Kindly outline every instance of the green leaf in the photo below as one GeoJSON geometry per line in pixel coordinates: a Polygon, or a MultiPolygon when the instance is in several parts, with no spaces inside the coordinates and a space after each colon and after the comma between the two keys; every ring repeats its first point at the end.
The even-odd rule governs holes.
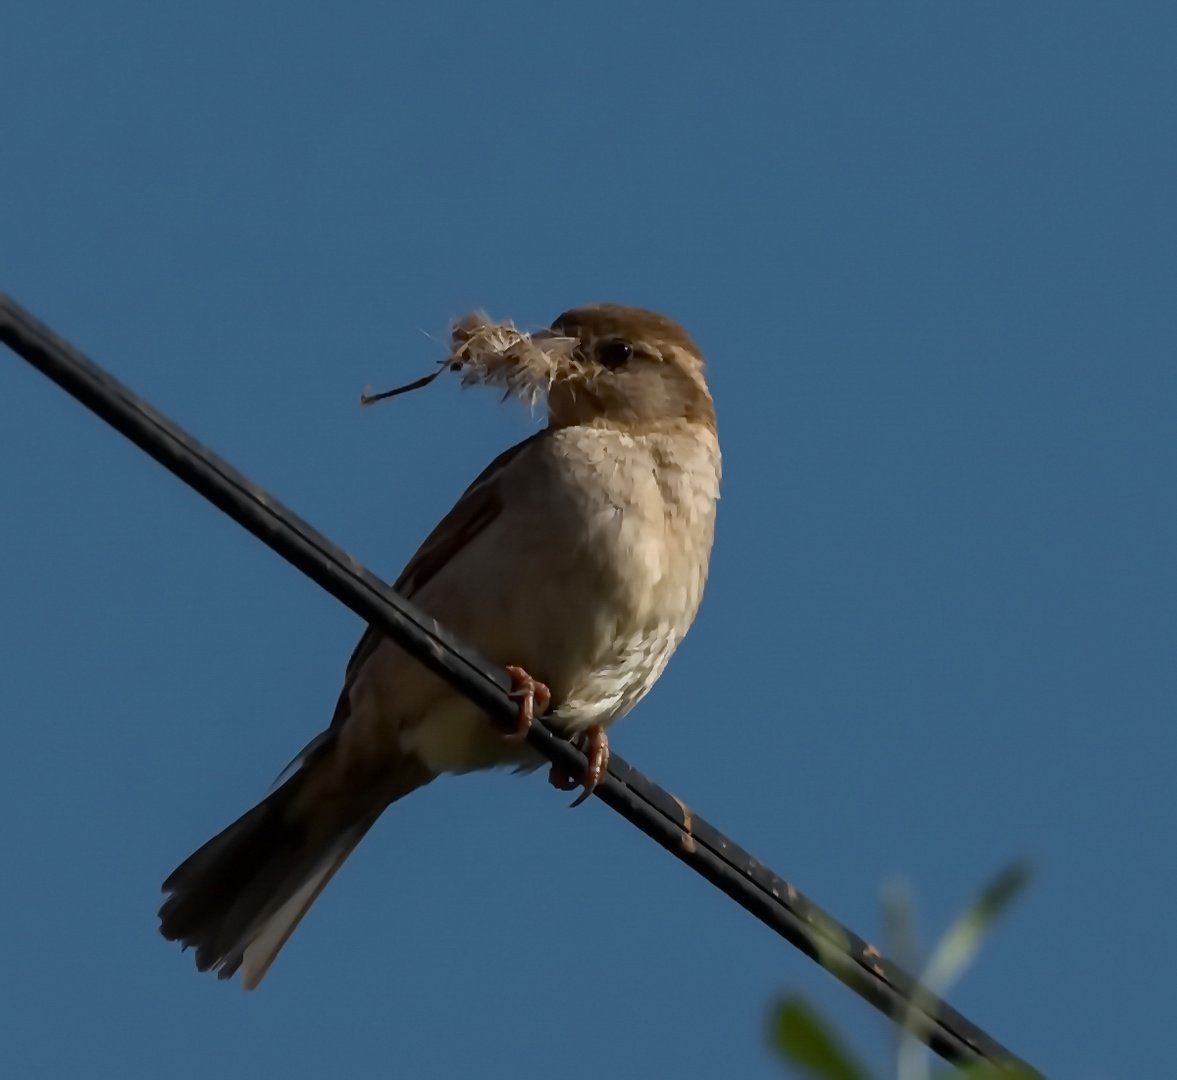
{"type": "Polygon", "coordinates": [[[1027,860],[1016,860],[1002,869],[954,923],[937,946],[924,973],[923,980],[925,987],[940,996],[963,972],[974,958],[984,938],[996,921],[1025,889],[1032,876],[1032,867],[1027,860]]]}
{"type": "Polygon", "coordinates": [[[868,1080],[869,1074],[854,1059],[839,1037],[805,1000],[798,995],[783,1000],[774,1007],[771,1018],[771,1034],[773,1046],[778,1053],[796,1072],[822,1080],[868,1080]]]}
{"type": "MultiPolygon", "coordinates": [[[[918,1018],[927,1003],[927,995],[942,997],[975,957],[986,935],[998,919],[1027,886],[1032,875],[1032,867],[1027,860],[1016,860],[1001,870],[957,919],[938,944],[922,975],[923,991],[915,994],[903,1025],[904,1031],[898,1048],[897,1073],[899,1080],[926,1080],[929,1075],[926,1050],[915,1037],[924,1022],[918,1018]]],[[[1020,1074],[1003,1069],[999,1074],[1001,1080],[1020,1074]]],[[[977,1074],[988,1080],[988,1073],[977,1074]]]]}
{"type": "Polygon", "coordinates": [[[884,884],[881,895],[884,953],[901,968],[914,977],[920,965],[920,954],[916,929],[916,916],[914,899],[907,883],[899,879],[894,879],[884,884]]]}

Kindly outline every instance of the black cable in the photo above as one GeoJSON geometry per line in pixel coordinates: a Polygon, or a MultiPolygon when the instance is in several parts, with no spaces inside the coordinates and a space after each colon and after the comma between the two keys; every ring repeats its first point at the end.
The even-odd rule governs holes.
{"type": "MultiPolygon", "coordinates": [[[[0,293],[0,340],[370,624],[375,626],[483,710],[503,729],[515,730],[518,704],[507,695],[513,686],[507,673],[482,659],[339,548],[131,392],[5,295],[0,293]]],[[[895,1021],[906,1022],[939,1055],[959,1066],[981,1060],[1028,1069],[1027,1065],[786,883],[614,753],[596,796],[895,1021]]],[[[569,775],[582,775],[587,763],[579,750],[537,721],[527,737],[530,744],[569,775]]]]}

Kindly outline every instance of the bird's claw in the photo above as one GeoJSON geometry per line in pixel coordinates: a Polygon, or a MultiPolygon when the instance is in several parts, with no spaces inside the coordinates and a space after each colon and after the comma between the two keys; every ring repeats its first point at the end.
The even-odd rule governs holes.
{"type": "Polygon", "coordinates": [[[572,778],[556,765],[551,766],[548,779],[550,784],[560,790],[571,791],[579,787],[583,789],[578,797],[570,805],[570,809],[578,806],[590,797],[607,771],[609,756],[608,740],[604,729],[597,724],[585,731],[578,741],[578,746],[585,754],[588,760],[583,777],[579,780],[572,778]]]}
{"type": "Polygon", "coordinates": [[[536,715],[542,715],[549,707],[551,700],[550,690],[545,684],[533,678],[523,668],[516,666],[509,666],[505,669],[510,676],[515,687],[508,695],[519,702],[517,725],[516,730],[503,736],[509,741],[520,742],[526,738],[532,722],[536,715]]]}
{"type": "MultiPolygon", "coordinates": [[[[586,801],[599,784],[608,767],[609,749],[606,733],[600,725],[593,725],[577,739],[577,745],[587,757],[587,763],[583,776],[578,780],[569,776],[553,763],[549,772],[549,783],[560,790],[571,791],[582,787],[581,793],[569,806],[575,807],[586,801]]],[[[549,687],[533,678],[523,667],[509,666],[505,669],[510,676],[515,688],[508,695],[519,702],[517,729],[504,735],[507,740],[516,742],[525,740],[534,718],[546,712],[552,700],[549,687]]]]}

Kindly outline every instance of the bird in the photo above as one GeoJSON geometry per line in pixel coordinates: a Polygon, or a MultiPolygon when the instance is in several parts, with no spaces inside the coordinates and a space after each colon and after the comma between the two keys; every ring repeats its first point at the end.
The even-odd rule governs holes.
{"type": "Polygon", "coordinates": [[[640,308],[604,303],[566,310],[545,330],[529,335],[475,314],[454,324],[454,350],[442,368],[463,371],[463,383],[494,383],[527,400],[546,399],[546,426],[496,457],[465,491],[408,562],[393,588],[483,656],[510,671],[519,705],[519,731],[505,735],[479,710],[371,626],[364,632],[345,669],[344,682],[330,725],[303,750],[264,799],[192,854],[165,881],[159,931],[195,952],[196,967],[228,978],[240,969],[242,988],[255,989],[313,902],[387,807],[441,775],[505,766],[532,771],[544,762],[523,738],[534,715],[584,748],[588,766],[580,778],[550,770],[551,784],[589,796],[608,766],[607,728],[648,693],[696,617],[708,575],[721,471],[715,412],[702,353],[684,329],[671,318],[640,308]]]}

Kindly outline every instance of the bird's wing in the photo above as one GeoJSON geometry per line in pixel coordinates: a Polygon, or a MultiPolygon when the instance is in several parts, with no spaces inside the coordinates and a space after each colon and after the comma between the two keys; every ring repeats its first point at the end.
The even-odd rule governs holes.
{"type": "MultiPolygon", "coordinates": [[[[501,514],[504,506],[503,475],[508,467],[529,447],[549,434],[543,429],[497,456],[469,486],[451,509],[434,528],[409,561],[393,585],[394,591],[409,600],[501,514]]],[[[330,726],[335,728],[346,721],[350,711],[349,698],[351,687],[359,672],[381,643],[384,634],[370,625],[361,637],[347,665],[344,683],[330,726]]]]}
{"type": "Polygon", "coordinates": [[[504,503],[502,480],[507,467],[520,456],[523,451],[547,435],[545,428],[498,455],[469,486],[454,506],[441,520],[417,550],[393,585],[394,590],[406,598],[411,598],[501,513],[504,503]]]}

